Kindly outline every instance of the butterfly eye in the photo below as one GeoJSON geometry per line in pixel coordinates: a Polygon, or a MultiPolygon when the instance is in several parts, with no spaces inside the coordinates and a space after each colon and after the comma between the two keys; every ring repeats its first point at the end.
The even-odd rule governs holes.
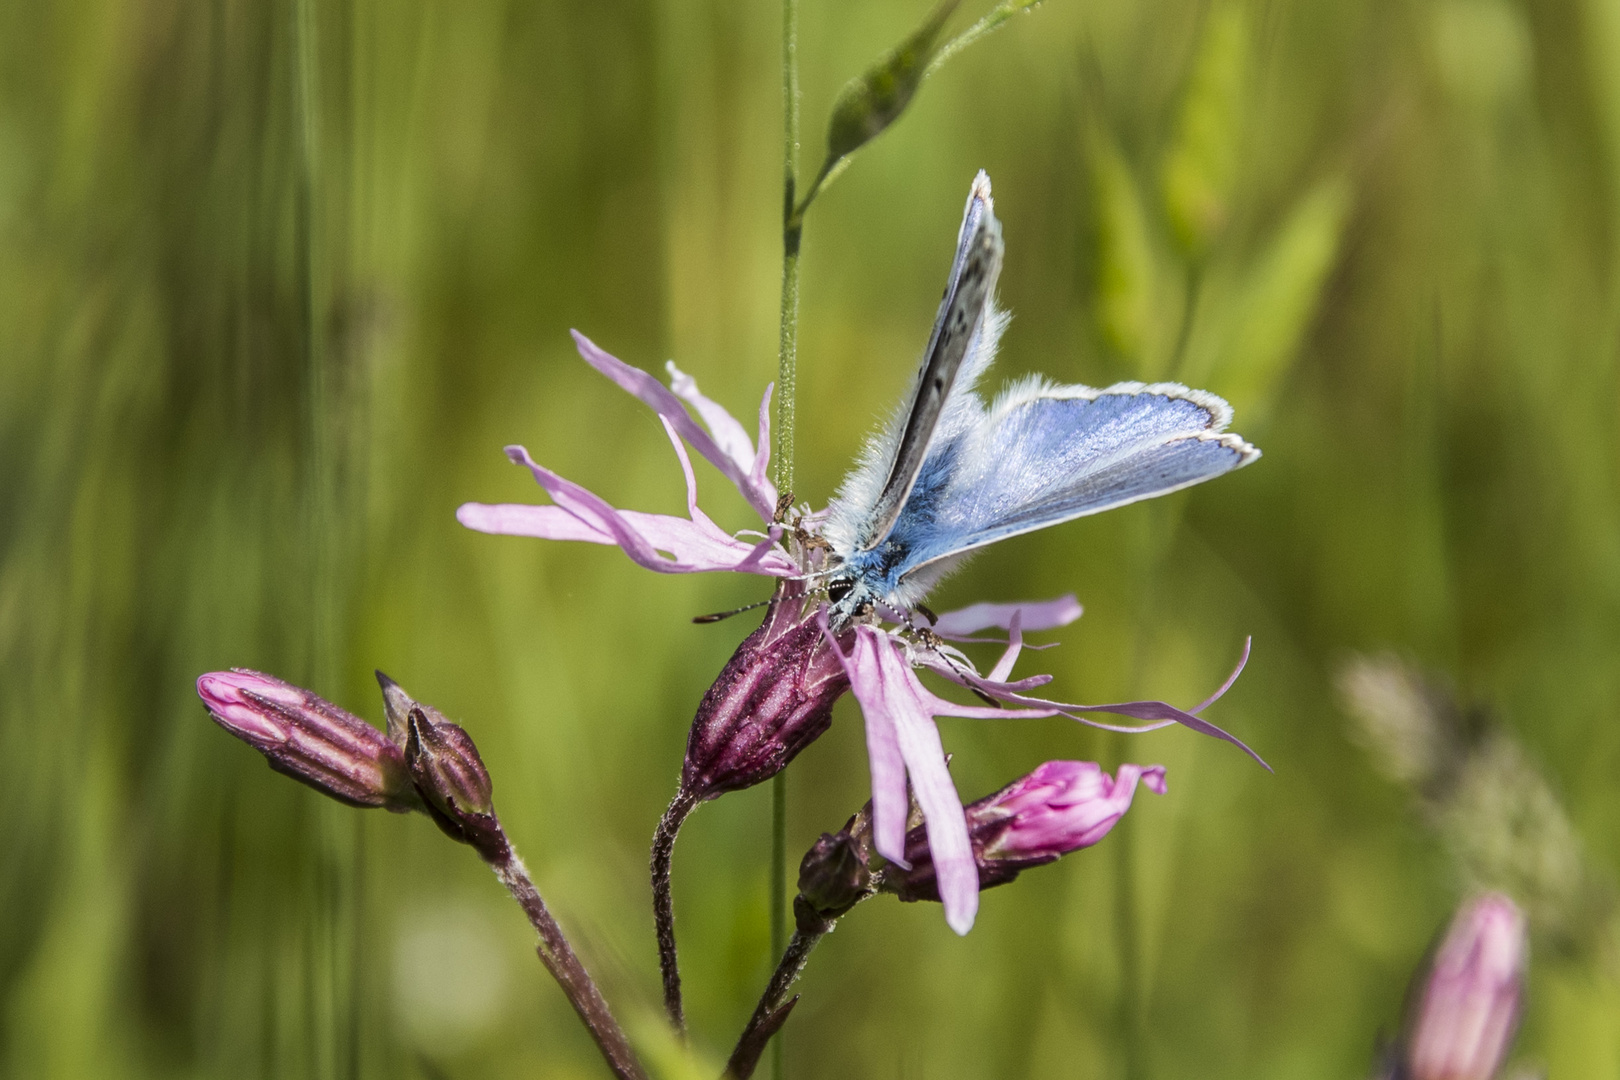
{"type": "Polygon", "coordinates": [[[853,586],[853,582],[847,579],[832,581],[828,588],[828,598],[834,605],[844,600],[849,594],[853,586]]]}

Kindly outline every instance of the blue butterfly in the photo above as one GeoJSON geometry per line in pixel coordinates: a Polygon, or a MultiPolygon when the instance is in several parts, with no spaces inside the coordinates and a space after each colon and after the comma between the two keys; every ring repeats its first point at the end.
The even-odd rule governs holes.
{"type": "Polygon", "coordinates": [[[828,511],[822,531],[834,563],[824,576],[835,629],[872,610],[907,611],[969,554],[996,541],[1185,488],[1248,464],[1261,456],[1257,448],[1225,429],[1233,416],[1227,402],[1212,394],[1172,383],[1119,383],[1101,390],[1031,378],[1009,385],[988,408],[974,388],[991,363],[1009,316],[995,305],[994,288],[1003,262],[1003,244],[987,174],[980,170],[970,191],[948,282],[920,368],[903,406],[870,442],[828,511]]]}

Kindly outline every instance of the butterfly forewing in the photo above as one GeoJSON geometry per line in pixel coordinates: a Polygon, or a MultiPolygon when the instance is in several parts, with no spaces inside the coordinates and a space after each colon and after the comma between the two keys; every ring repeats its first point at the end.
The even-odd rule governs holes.
{"type": "Polygon", "coordinates": [[[882,543],[894,528],[929,451],[929,444],[968,350],[989,309],[1002,262],[1003,245],[999,223],[994,216],[989,181],[982,171],[975,181],[964,216],[956,256],[910,403],[882,488],[861,529],[859,548],[868,551],[882,543]]]}

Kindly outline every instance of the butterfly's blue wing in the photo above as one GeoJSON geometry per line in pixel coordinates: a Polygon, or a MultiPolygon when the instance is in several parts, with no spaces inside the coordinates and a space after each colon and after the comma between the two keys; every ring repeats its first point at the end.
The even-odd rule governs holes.
{"type": "Polygon", "coordinates": [[[981,418],[930,449],[910,499],[890,535],[896,556],[891,582],[930,580],[953,557],[1005,538],[1184,488],[1246,465],[1260,453],[1237,435],[1224,432],[1232,411],[1221,398],[1175,384],[1122,383],[1102,390],[1029,382],[1009,389],[981,418]]]}
{"type": "Polygon", "coordinates": [[[1122,383],[1102,390],[1029,381],[1010,388],[988,410],[974,388],[992,360],[1007,317],[994,306],[993,291],[1002,251],[987,178],[982,172],[974,181],[959,234],[956,258],[922,368],[905,407],[892,418],[844,483],[826,518],[825,535],[838,561],[838,581],[831,589],[835,620],[842,624],[871,603],[909,609],[963,555],[995,541],[1189,486],[1247,464],[1260,452],[1226,429],[1232,411],[1219,397],[1175,384],[1122,383]]]}
{"type": "MultiPolygon", "coordinates": [[[[872,550],[884,541],[910,498],[912,488],[934,445],[951,437],[960,413],[953,405],[989,364],[1006,317],[997,312],[992,299],[1004,252],[999,222],[995,219],[989,177],[981,170],[976,176],[965,207],[956,252],[929,342],[905,403],[866,450],[858,467],[846,479],[829,520],[828,539],[844,557],[872,550]]],[[[973,414],[982,413],[982,404],[973,396],[973,414]]]]}

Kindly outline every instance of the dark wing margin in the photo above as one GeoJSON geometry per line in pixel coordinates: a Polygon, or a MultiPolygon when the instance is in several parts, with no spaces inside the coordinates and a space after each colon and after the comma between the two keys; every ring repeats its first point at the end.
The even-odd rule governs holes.
{"type": "Polygon", "coordinates": [[[1004,256],[1000,225],[994,215],[989,177],[980,170],[971,189],[948,282],[917,380],[916,389],[882,489],[865,523],[860,540],[861,550],[871,550],[887,539],[913,487],[925,459],[931,439],[973,337],[982,324],[991,301],[1004,256]]]}

